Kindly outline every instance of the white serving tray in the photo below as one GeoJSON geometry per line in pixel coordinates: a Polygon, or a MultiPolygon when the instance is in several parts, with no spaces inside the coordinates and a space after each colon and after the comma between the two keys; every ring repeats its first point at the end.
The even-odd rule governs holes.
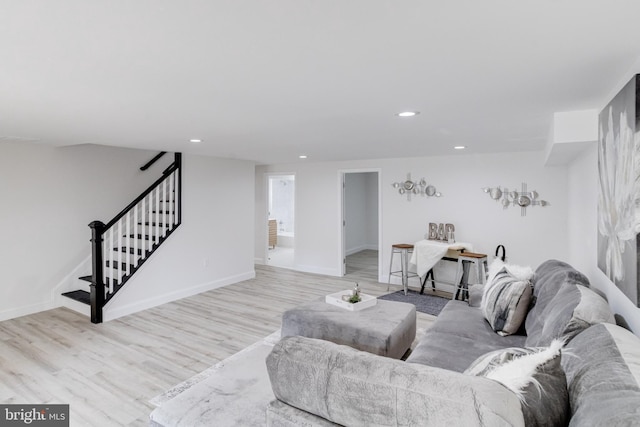
{"type": "Polygon", "coordinates": [[[369,307],[375,306],[377,303],[377,298],[373,296],[361,293],[360,292],[361,301],[357,303],[351,303],[342,300],[342,295],[351,295],[351,290],[346,290],[325,296],[325,302],[342,308],[351,311],[359,311],[369,307]]]}

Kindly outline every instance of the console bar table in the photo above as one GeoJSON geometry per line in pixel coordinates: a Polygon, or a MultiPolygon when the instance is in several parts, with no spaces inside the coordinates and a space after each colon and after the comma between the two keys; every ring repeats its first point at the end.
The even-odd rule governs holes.
{"type": "Polygon", "coordinates": [[[471,244],[462,242],[458,242],[450,243],[431,240],[422,240],[414,243],[414,250],[409,264],[416,266],[416,272],[420,277],[424,277],[428,271],[432,269],[438,261],[439,261],[444,257],[448,250],[452,250],[456,251],[463,250],[472,252],[473,248],[471,244]]]}

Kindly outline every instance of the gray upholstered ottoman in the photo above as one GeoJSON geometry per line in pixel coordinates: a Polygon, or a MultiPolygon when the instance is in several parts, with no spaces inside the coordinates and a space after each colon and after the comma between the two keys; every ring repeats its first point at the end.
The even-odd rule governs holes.
{"type": "Polygon", "coordinates": [[[379,355],[398,359],[402,357],[410,347],[416,336],[416,314],[415,305],[406,303],[378,300],[376,305],[359,311],[351,311],[326,303],[324,299],[310,302],[289,310],[283,314],[282,325],[282,337],[289,336],[302,336],[330,341],[379,355]]]}

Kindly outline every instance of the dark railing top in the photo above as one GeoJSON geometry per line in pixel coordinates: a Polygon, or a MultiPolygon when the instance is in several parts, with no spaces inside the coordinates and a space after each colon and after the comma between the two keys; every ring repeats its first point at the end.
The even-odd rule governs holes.
{"type": "Polygon", "coordinates": [[[180,168],[181,156],[176,152],[176,160],[165,170],[161,176],[133,201],[104,226],[104,232],[115,224],[130,210],[137,205],[140,201],[154,190],[157,185],[158,185],[169,175],[180,168]]]}
{"type": "Polygon", "coordinates": [[[140,167],[141,172],[142,171],[145,171],[150,167],[163,156],[167,153],[164,151],[162,151],[155,156],[149,161],[144,165],[140,167]]]}

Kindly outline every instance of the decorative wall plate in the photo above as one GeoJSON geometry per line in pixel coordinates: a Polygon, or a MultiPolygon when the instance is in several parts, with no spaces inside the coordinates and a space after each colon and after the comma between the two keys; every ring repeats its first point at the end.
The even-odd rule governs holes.
{"type": "Polygon", "coordinates": [[[537,191],[527,191],[527,183],[522,183],[522,187],[521,191],[515,190],[511,191],[505,187],[501,188],[500,186],[494,187],[485,187],[481,189],[486,193],[495,201],[499,201],[505,209],[512,205],[521,208],[521,215],[526,216],[526,207],[538,205],[543,207],[549,205],[548,201],[538,199],[539,195],[537,191]]]}
{"type": "Polygon", "coordinates": [[[443,195],[436,190],[435,186],[427,184],[425,178],[416,181],[412,180],[410,172],[408,173],[405,181],[391,183],[393,188],[397,190],[399,194],[407,196],[407,200],[411,201],[411,195],[433,197],[431,196],[440,197],[443,195]]]}

